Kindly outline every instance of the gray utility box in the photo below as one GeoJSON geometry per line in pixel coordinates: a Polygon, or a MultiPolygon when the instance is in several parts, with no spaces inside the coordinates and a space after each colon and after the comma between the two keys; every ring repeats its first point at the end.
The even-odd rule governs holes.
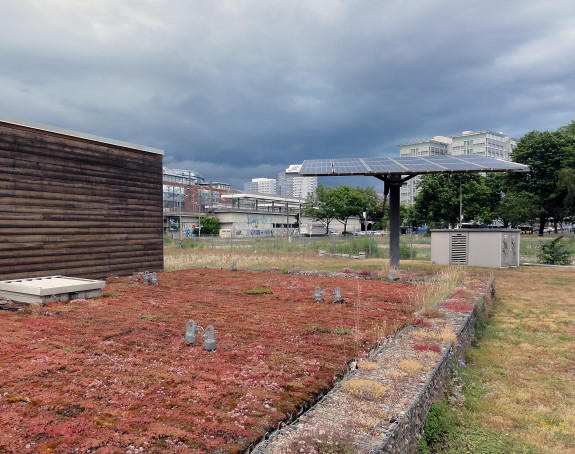
{"type": "Polygon", "coordinates": [[[497,268],[514,267],[519,265],[520,229],[459,229],[431,230],[431,263],[447,265],[462,265],[497,268]]]}

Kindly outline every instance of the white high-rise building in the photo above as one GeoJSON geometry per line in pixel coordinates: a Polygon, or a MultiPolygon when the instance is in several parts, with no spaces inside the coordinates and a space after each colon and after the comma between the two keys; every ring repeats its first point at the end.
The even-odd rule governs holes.
{"type": "Polygon", "coordinates": [[[298,173],[301,168],[301,164],[292,164],[285,170],[287,171],[278,174],[278,194],[289,197],[295,197],[305,199],[309,194],[314,193],[317,188],[317,177],[303,176],[299,175],[298,173]]]}
{"type": "Polygon", "coordinates": [[[276,190],[277,182],[275,179],[265,178],[254,178],[249,182],[245,183],[245,191],[266,194],[276,194],[276,190]]]}
{"type": "MultiPolygon", "coordinates": [[[[400,157],[416,157],[440,155],[451,155],[455,156],[466,155],[477,155],[510,161],[512,152],[517,145],[517,141],[501,133],[485,130],[481,131],[465,131],[458,135],[448,137],[442,136],[436,136],[432,139],[400,145],[400,157]]],[[[400,203],[407,205],[413,205],[418,192],[417,184],[421,177],[417,175],[402,186],[400,194],[400,203]]]]}

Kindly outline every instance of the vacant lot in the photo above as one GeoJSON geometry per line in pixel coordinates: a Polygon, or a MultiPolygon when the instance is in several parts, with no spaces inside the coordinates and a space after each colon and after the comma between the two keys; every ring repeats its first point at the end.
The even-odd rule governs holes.
{"type": "Polygon", "coordinates": [[[159,274],[159,286],[145,285],[135,278],[111,279],[102,298],[36,307],[22,312],[1,311],[0,375],[0,452],[71,452],[76,448],[83,452],[238,452],[330,387],[352,358],[363,356],[380,340],[404,325],[413,312],[414,295],[419,285],[352,278],[241,271],[196,269],[159,274]],[[217,352],[205,352],[201,338],[191,347],[183,339],[187,319],[192,319],[204,327],[211,323],[216,331],[217,352]],[[334,287],[340,287],[344,303],[332,304],[334,287]],[[314,287],[322,288],[325,302],[314,302],[314,287]]]}

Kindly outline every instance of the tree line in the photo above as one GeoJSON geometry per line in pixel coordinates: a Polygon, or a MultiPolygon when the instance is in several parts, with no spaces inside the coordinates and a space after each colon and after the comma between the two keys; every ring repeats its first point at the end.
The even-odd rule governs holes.
{"type": "MultiPolygon", "coordinates": [[[[411,227],[427,226],[437,228],[444,228],[462,223],[490,224],[497,220],[507,227],[538,224],[540,236],[544,231],[545,225],[550,221],[555,227],[563,221],[575,221],[575,120],[570,124],[553,131],[532,131],[521,138],[511,156],[513,161],[531,166],[531,171],[527,173],[492,173],[485,175],[473,173],[447,173],[422,176],[417,183],[419,190],[414,206],[402,207],[401,216],[404,224],[411,227]]],[[[364,188],[347,186],[327,187],[320,184],[316,192],[308,197],[302,211],[306,215],[325,224],[328,230],[332,221],[337,220],[343,224],[345,232],[349,217],[362,217],[365,212],[368,218],[375,223],[373,229],[387,228],[388,224],[388,207],[384,208],[373,187],[364,188]]]]}

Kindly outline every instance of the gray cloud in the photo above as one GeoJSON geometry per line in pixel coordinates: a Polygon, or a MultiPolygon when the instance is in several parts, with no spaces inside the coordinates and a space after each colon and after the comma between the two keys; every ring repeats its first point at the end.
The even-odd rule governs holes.
{"type": "Polygon", "coordinates": [[[517,137],[533,129],[554,129],[575,119],[575,4],[570,0],[507,2],[459,2],[452,0],[409,1],[315,0],[285,2],[257,0],[232,0],[208,2],[197,0],[101,0],[92,3],[67,0],[4,0],[0,5],[0,48],[4,57],[0,69],[0,113],[165,149],[165,165],[200,171],[209,180],[229,182],[236,186],[253,177],[273,177],[290,164],[308,158],[386,155],[398,155],[398,144],[439,134],[448,135],[471,129],[493,129],[517,137]]]}

